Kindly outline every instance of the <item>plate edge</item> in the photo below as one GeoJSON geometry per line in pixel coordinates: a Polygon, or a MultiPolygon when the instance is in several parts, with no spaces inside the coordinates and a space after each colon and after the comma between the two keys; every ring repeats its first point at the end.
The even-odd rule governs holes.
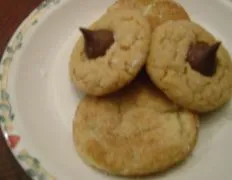
{"type": "Polygon", "coordinates": [[[33,27],[39,22],[39,19],[53,7],[61,3],[61,0],[43,0],[21,23],[16,30],[8,42],[1,58],[0,69],[0,127],[8,147],[16,160],[30,178],[37,180],[56,180],[56,177],[50,173],[45,169],[37,158],[33,156],[24,148],[20,149],[17,148],[20,142],[21,142],[21,138],[17,132],[14,128],[14,114],[11,107],[9,94],[7,93],[8,75],[9,69],[11,64],[14,59],[16,54],[19,52],[23,45],[23,36],[33,27]]]}

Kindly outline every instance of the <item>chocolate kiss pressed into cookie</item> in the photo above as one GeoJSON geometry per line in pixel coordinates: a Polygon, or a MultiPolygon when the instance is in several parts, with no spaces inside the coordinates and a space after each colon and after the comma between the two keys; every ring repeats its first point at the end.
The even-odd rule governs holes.
{"type": "Polygon", "coordinates": [[[114,36],[112,31],[104,29],[96,30],[91,30],[83,28],[79,28],[82,33],[84,37],[85,43],[85,52],[88,58],[91,59],[106,55],[106,52],[114,42],[114,36]]]}
{"type": "Polygon", "coordinates": [[[198,72],[206,76],[213,76],[216,72],[217,65],[216,58],[217,51],[221,43],[222,42],[217,42],[212,45],[210,45],[205,42],[197,42],[196,44],[192,44],[189,49],[188,54],[187,60],[193,69],[198,72]]]}

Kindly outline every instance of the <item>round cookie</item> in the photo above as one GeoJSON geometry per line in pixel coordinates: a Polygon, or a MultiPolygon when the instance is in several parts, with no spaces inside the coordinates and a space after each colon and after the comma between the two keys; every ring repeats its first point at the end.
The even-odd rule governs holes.
{"type": "Polygon", "coordinates": [[[131,8],[140,10],[143,15],[148,19],[153,29],[154,29],[163,23],[170,20],[190,20],[189,16],[183,7],[178,3],[172,0],[117,0],[110,8],[109,6],[109,11],[114,10],[120,8],[131,8]]]}
{"type": "Polygon", "coordinates": [[[113,32],[114,38],[114,43],[109,48],[104,56],[100,56],[96,58],[91,59],[86,56],[84,38],[81,36],[74,48],[71,57],[69,68],[71,78],[75,86],[79,89],[90,95],[100,96],[114,92],[125,86],[127,84],[131,82],[140,71],[144,65],[147,58],[150,44],[151,30],[150,26],[146,19],[136,10],[126,9],[118,9],[117,12],[109,12],[105,14],[89,28],[92,30],[106,29],[113,32]]]}
{"type": "Polygon", "coordinates": [[[114,175],[131,176],[139,176],[152,174],[164,171],[170,168],[184,160],[190,155],[194,148],[196,143],[198,132],[198,116],[190,111],[182,109],[173,103],[149,82],[145,80],[139,82],[135,82],[119,92],[103,97],[93,97],[87,96],[82,100],[77,109],[73,124],[73,133],[74,143],[77,151],[86,163],[96,168],[114,175]]]}
{"type": "MultiPolygon", "coordinates": [[[[214,110],[226,103],[231,98],[232,82],[232,65],[230,56],[224,47],[221,45],[215,54],[216,58],[214,58],[216,61],[215,73],[210,76],[206,76],[195,69],[193,69],[187,58],[189,55],[189,50],[192,45],[201,42],[209,44],[214,44],[216,41],[212,34],[211,34],[199,25],[193,22],[185,21],[170,21],[158,27],[152,35],[152,41],[150,53],[146,66],[147,71],[153,81],[171,100],[180,105],[191,110],[199,112],[206,112],[214,110]]],[[[211,68],[209,65],[207,68],[211,68]]]]}

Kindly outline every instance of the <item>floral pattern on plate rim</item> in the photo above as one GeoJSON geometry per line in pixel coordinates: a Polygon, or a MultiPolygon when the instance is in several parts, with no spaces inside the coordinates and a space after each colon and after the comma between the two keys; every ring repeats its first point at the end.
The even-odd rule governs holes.
{"type": "MultiPolygon", "coordinates": [[[[46,11],[54,6],[59,4],[62,0],[44,0],[28,17],[22,24],[16,33],[8,44],[3,55],[1,59],[0,68],[0,127],[4,135],[8,145],[14,155],[16,159],[21,165],[24,169],[28,176],[36,180],[56,180],[56,177],[48,172],[42,165],[38,159],[33,156],[24,148],[18,149],[17,148],[21,141],[21,137],[15,129],[14,124],[15,115],[14,114],[11,107],[9,94],[7,93],[8,75],[9,70],[11,63],[14,59],[16,53],[22,48],[24,35],[29,31],[31,27],[35,26],[39,21],[39,19],[46,11]]],[[[232,3],[232,0],[228,0],[228,2],[232,3]]]]}
{"type": "Polygon", "coordinates": [[[41,164],[39,160],[31,155],[26,149],[22,149],[17,148],[21,141],[21,137],[20,136],[15,129],[14,124],[15,115],[14,114],[11,107],[9,94],[7,92],[8,74],[11,63],[14,59],[17,52],[22,48],[23,44],[24,35],[28,32],[30,28],[34,26],[39,22],[39,18],[45,13],[45,11],[60,3],[62,0],[44,0],[28,17],[25,21],[19,28],[16,32],[17,32],[11,40],[7,46],[1,60],[0,73],[0,126],[7,142],[9,147],[17,160],[25,170],[25,171],[32,179],[39,180],[56,180],[55,176],[51,175],[41,164]]]}

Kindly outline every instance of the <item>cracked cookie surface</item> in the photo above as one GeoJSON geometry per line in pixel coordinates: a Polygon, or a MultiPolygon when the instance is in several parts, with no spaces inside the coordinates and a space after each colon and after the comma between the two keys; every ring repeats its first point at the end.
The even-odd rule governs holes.
{"type": "Polygon", "coordinates": [[[117,0],[110,8],[109,6],[109,11],[111,11],[120,8],[128,8],[137,9],[147,18],[151,25],[153,29],[154,29],[163,23],[170,20],[190,20],[189,16],[183,7],[178,3],[172,0],[117,0]]]}
{"type": "Polygon", "coordinates": [[[88,59],[84,51],[84,40],[82,35],[74,47],[69,65],[70,76],[77,88],[88,94],[99,96],[114,92],[125,86],[126,84],[130,83],[139,72],[145,63],[148,53],[150,43],[151,31],[150,25],[147,21],[138,11],[125,9],[121,10],[117,10],[117,13],[109,12],[105,14],[90,27],[92,30],[105,29],[113,31],[114,35],[114,42],[112,45],[107,51],[105,55],[94,59],[88,59]]]}
{"type": "Polygon", "coordinates": [[[114,94],[103,97],[95,97],[87,96],[82,100],[77,109],[73,124],[73,136],[76,149],[79,154],[87,164],[114,175],[135,176],[147,175],[160,172],[168,169],[187,158],[194,149],[198,133],[198,116],[190,111],[182,109],[170,101],[166,96],[153,86],[151,82],[147,80],[137,80],[124,89],[114,94]]]}
{"type": "Polygon", "coordinates": [[[212,34],[208,32],[199,25],[195,23],[187,21],[170,21],[158,27],[152,36],[152,41],[150,54],[146,66],[147,71],[153,81],[171,100],[184,107],[199,112],[205,112],[214,110],[220,107],[224,104],[231,98],[232,82],[232,65],[230,55],[222,45],[217,52],[216,59],[217,66],[216,68],[216,72],[211,78],[203,75],[191,68],[190,64],[186,60],[189,48],[193,44],[197,42],[205,42],[209,44],[215,43],[216,41],[212,34]]]}

